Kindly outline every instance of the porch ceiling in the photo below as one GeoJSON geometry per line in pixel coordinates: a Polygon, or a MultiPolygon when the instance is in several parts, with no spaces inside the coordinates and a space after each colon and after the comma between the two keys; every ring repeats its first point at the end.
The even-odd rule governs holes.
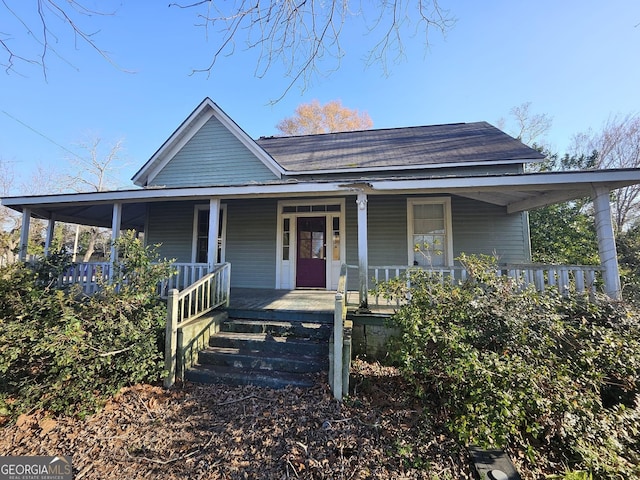
{"type": "MultiPolygon", "coordinates": [[[[47,205],[31,206],[32,215],[37,218],[47,219],[52,218],[58,221],[91,226],[110,228],[112,225],[113,203],[105,203],[101,204],[77,204],[55,205],[47,205]]],[[[146,204],[142,203],[123,204],[122,215],[121,228],[126,229],[134,229],[138,231],[144,231],[146,211],[146,204]]]]}

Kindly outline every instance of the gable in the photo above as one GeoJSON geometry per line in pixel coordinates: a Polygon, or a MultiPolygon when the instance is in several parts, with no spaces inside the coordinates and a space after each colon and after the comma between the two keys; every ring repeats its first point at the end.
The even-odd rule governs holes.
{"type": "Polygon", "coordinates": [[[195,186],[235,185],[274,180],[278,178],[268,167],[213,115],[159,171],[147,186],[163,186],[172,187],[195,186]]]}

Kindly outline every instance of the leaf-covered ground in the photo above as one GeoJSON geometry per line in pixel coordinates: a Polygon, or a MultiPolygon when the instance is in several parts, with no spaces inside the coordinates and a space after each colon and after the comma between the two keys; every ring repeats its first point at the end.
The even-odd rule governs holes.
{"type": "Polygon", "coordinates": [[[354,365],[354,393],[342,406],[334,400],[326,384],[326,378],[319,377],[315,387],[310,389],[289,388],[278,390],[249,386],[239,387],[187,384],[170,390],[148,385],[137,385],[124,389],[97,414],[83,420],[68,418],[52,418],[42,411],[22,416],[14,423],[4,419],[4,426],[0,427],[0,455],[72,455],[75,479],[141,479],[145,478],[188,479],[292,479],[299,478],[328,479],[473,479],[466,451],[444,434],[429,427],[427,418],[394,368],[356,361],[354,365]]]}

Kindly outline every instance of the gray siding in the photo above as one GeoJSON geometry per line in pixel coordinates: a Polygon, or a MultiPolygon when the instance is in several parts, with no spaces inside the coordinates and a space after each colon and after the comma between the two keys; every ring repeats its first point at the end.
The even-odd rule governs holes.
{"type": "MultiPolygon", "coordinates": [[[[277,199],[224,200],[227,208],[226,260],[232,264],[232,287],[271,288],[275,287],[277,212],[277,199]]],[[[530,255],[526,213],[507,215],[504,208],[474,200],[454,196],[451,200],[454,258],[462,253],[473,254],[497,254],[501,263],[515,263],[529,261],[530,255]]],[[[369,264],[373,266],[396,265],[406,265],[408,257],[407,232],[407,196],[383,195],[378,196],[370,195],[368,200],[369,252],[369,264]]],[[[175,259],[179,262],[191,262],[194,208],[201,201],[153,203],[149,208],[146,240],[148,244],[162,243],[159,250],[162,256],[175,259]]],[[[357,241],[357,209],[354,196],[347,196],[346,201],[345,222],[346,262],[351,265],[358,265],[357,241]]],[[[356,279],[351,278],[348,288],[357,288],[356,279]]]]}
{"type": "Polygon", "coordinates": [[[174,259],[178,262],[191,262],[192,256],[193,227],[195,202],[165,202],[149,204],[147,228],[145,235],[145,241],[147,245],[161,244],[158,250],[162,258],[174,259]]]}
{"type": "Polygon", "coordinates": [[[258,288],[275,288],[276,252],[277,201],[272,199],[261,199],[257,200],[233,201],[227,202],[227,220],[226,261],[231,262],[231,285],[235,287],[258,288]]]}
{"type": "Polygon", "coordinates": [[[174,187],[245,184],[254,181],[259,182],[273,180],[277,178],[270,170],[215,118],[211,118],[175,156],[169,162],[152,181],[149,185],[174,187]]]}
{"type": "Polygon", "coordinates": [[[482,202],[458,197],[452,197],[452,218],[454,237],[453,245],[455,258],[462,253],[471,254],[485,254],[490,255],[497,254],[499,263],[518,263],[530,261],[527,213],[507,214],[505,208],[482,202]]]}

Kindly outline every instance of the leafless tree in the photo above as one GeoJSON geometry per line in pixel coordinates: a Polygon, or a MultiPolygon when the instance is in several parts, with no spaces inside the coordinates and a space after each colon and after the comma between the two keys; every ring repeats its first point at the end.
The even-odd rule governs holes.
{"type": "Polygon", "coordinates": [[[509,134],[518,139],[523,143],[530,146],[538,145],[540,148],[545,146],[544,136],[548,133],[551,128],[553,121],[552,117],[546,114],[536,114],[531,111],[531,102],[526,102],[522,104],[511,108],[509,114],[509,120],[502,118],[497,122],[499,127],[505,129],[509,134]]]}
{"type": "MultiPolygon", "coordinates": [[[[379,64],[387,73],[389,60],[396,61],[405,57],[404,43],[407,37],[422,36],[422,43],[427,47],[432,29],[444,33],[455,23],[448,11],[440,7],[440,0],[385,0],[378,3],[329,0],[275,1],[230,0],[226,1],[198,0],[194,2],[169,3],[170,7],[194,11],[197,26],[203,27],[206,41],[213,40],[210,58],[205,67],[192,71],[210,74],[220,58],[234,54],[237,48],[258,51],[258,57],[254,74],[261,78],[275,65],[284,65],[288,82],[280,99],[298,82],[304,88],[314,76],[328,74],[339,67],[344,51],[342,47],[345,32],[366,31],[359,43],[369,46],[368,64],[379,64]]],[[[92,18],[114,14],[105,7],[94,7],[95,2],[87,0],[37,0],[25,8],[25,0],[0,0],[0,17],[5,19],[0,26],[0,51],[4,51],[4,59],[0,58],[0,64],[8,71],[17,71],[16,64],[23,63],[40,65],[46,77],[47,57],[52,54],[70,63],[59,48],[69,42],[70,34],[74,43],[87,45],[108,61],[114,63],[91,27],[92,18]],[[15,31],[26,31],[30,42],[16,42],[15,31]],[[38,46],[37,54],[24,47],[25,43],[38,46]]]]}
{"type": "MultiPolygon", "coordinates": [[[[593,151],[598,152],[597,168],[607,169],[614,168],[640,168],[640,114],[631,114],[624,116],[615,116],[606,121],[600,131],[595,132],[590,131],[576,135],[573,140],[573,149],[575,153],[587,153],[593,151]]],[[[617,190],[614,194],[612,204],[616,231],[621,231],[634,220],[637,220],[640,209],[640,186],[634,185],[617,190]]]]}
{"type": "Polygon", "coordinates": [[[236,0],[228,2],[215,2],[208,0],[202,0],[191,3],[173,3],[169,5],[186,9],[195,9],[207,36],[218,35],[210,62],[205,68],[195,71],[210,73],[220,58],[234,53],[238,44],[243,48],[258,50],[259,54],[255,72],[256,77],[263,77],[274,64],[284,65],[289,82],[282,95],[283,96],[300,80],[305,87],[314,75],[326,73],[338,68],[343,55],[342,40],[345,29],[360,27],[363,23],[371,36],[363,36],[362,43],[371,42],[367,64],[381,64],[386,73],[389,59],[392,55],[394,60],[402,59],[405,55],[404,38],[415,33],[422,34],[425,47],[429,44],[429,35],[432,28],[444,33],[455,23],[448,11],[440,7],[439,0],[390,0],[377,3],[330,0],[288,1],[268,1],[236,0]],[[333,66],[327,68],[319,64],[329,58],[333,58],[333,66]]]}
{"type": "MultiPolygon", "coordinates": [[[[123,166],[121,156],[123,148],[123,140],[121,139],[103,148],[102,138],[95,136],[88,136],[76,145],[86,153],[82,156],[78,155],[68,159],[73,171],[64,175],[66,189],[78,192],[94,191],[100,192],[117,186],[116,172],[123,166]]],[[[83,256],[83,262],[88,262],[95,251],[96,245],[100,243],[105,234],[105,230],[97,227],[86,227],[87,247],[83,256]]]]}
{"type": "Polygon", "coordinates": [[[90,6],[93,2],[82,0],[37,0],[25,8],[23,0],[0,0],[0,12],[5,11],[2,15],[4,21],[0,33],[0,51],[4,51],[3,59],[0,59],[0,64],[7,72],[16,71],[19,62],[41,66],[45,79],[47,75],[47,56],[54,55],[68,63],[72,63],[58,50],[58,45],[64,45],[63,37],[71,35],[73,44],[84,43],[109,62],[115,65],[114,61],[95,41],[96,32],[91,30],[91,21],[93,17],[113,15],[113,12],[96,9],[90,6]],[[15,36],[17,31],[24,31],[31,41],[30,45],[15,36]],[[37,45],[37,51],[30,49],[33,44],[37,45]],[[12,28],[16,31],[4,30],[12,28]]]}

